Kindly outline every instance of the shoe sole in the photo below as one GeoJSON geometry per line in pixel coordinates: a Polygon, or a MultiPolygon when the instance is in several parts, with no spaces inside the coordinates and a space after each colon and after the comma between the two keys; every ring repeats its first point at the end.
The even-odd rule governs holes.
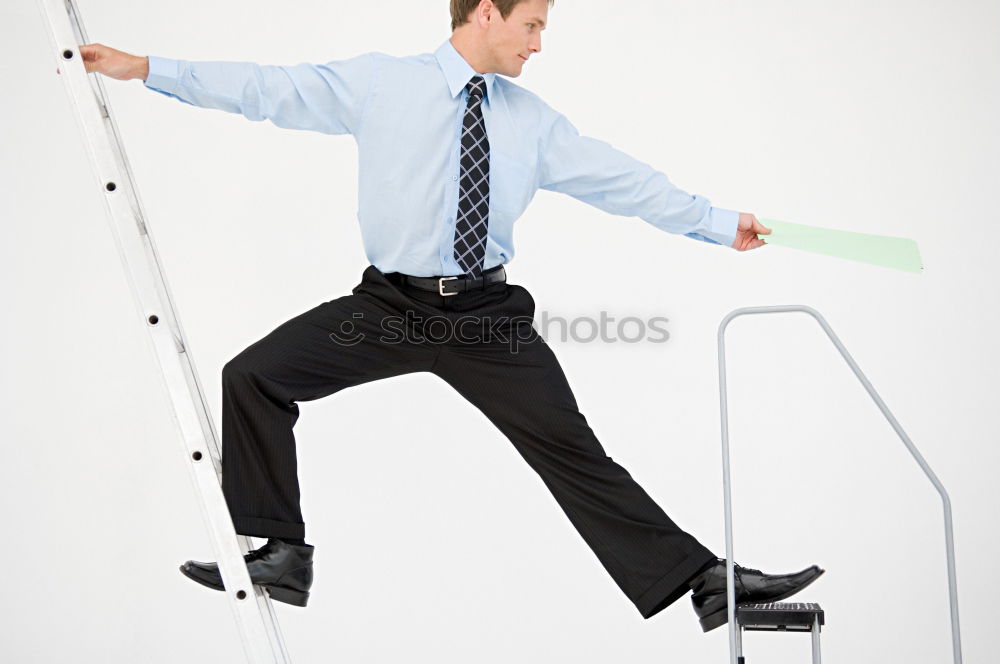
{"type": "Polygon", "coordinates": [[[300,607],[306,607],[310,593],[306,591],[300,591],[281,587],[262,585],[262,587],[273,600],[300,607]]]}
{"type": "MultiPolygon", "coordinates": [[[[271,599],[295,606],[303,607],[307,606],[310,593],[306,591],[300,591],[292,589],[264,584],[257,584],[264,590],[271,599]]],[[[178,568],[186,577],[206,587],[219,591],[225,591],[224,587],[217,586],[189,573],[188,569],[186,565],[182,565],[178,568]]]]}
{"type": "MultiPolygon", "coordinates": [[[[724,606],[722,609],[705,616],[699,620],[703,632],[708,632],[720,626],[728,623],[728,606],[724,606]]],[[[776,602],[787,598],[799,592],[808,586],[823,574],[826,571],[820,568],[817,574],[799,586],[787,592],[766,600],[767,603],[776,602]]],[[[737,602],[737,607],[749,604],[761,603],[760,602],[737,602]]]]}

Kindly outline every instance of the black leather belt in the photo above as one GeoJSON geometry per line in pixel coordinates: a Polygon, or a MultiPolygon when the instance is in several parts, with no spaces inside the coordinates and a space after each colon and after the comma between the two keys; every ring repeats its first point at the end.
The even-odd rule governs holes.
{"type": "Polygon", "coordinates": [[[423,290],[438,292],[442,296],[456,295],[460,292],[476,289],[481,289],[493,283],[506,282],[506,276],[503,264],[500,264],[483,272],[480,277],[472,277],[464,275],[435,277],[425,277],[413,276],[399,273],[402,284],[408,284],[423,290]]]}

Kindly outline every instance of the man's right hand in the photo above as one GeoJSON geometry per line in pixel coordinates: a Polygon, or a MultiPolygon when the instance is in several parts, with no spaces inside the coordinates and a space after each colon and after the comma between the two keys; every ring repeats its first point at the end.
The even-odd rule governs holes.
{"type": "Polygon", "coordinates": [[[148,76],[148,58],[144,56],[137,56],[97,43],[79,46],[80,51],[87,73],[97,72],[118,80],[128,80],[137,78],[144,81],[148,76]]]}

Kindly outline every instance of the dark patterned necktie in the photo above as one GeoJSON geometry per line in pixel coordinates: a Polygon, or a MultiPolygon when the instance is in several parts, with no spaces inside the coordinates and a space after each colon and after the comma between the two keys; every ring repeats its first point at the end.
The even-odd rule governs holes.
{"type": "Polygon", "coordinates": [[[489,156],[490,148],[485,129],[481,106],[486,90],[485,78],[477,75],[472,77],[466,87],[469,94],[467,106],[463,121],[460,163],[461,168],[459,201],[455,236],[454,257],[464,272],[476,277],[481,276],[485,251],[489,211],[489,156]]]}

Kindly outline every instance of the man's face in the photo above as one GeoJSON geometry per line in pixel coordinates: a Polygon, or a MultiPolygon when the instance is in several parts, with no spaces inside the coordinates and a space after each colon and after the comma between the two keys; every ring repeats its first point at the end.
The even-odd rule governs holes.
{"type": "Polygon", "coordinates": [[[548,0],[522,0],[513,9],[505,22],[496,6],[491,9],[490,22],[487,32],[487,43],[493,59],[495,72],[510,77],[519,76],[526,61],[534,53],[541,52],[541,32],[547,25],[548,0]]]}

